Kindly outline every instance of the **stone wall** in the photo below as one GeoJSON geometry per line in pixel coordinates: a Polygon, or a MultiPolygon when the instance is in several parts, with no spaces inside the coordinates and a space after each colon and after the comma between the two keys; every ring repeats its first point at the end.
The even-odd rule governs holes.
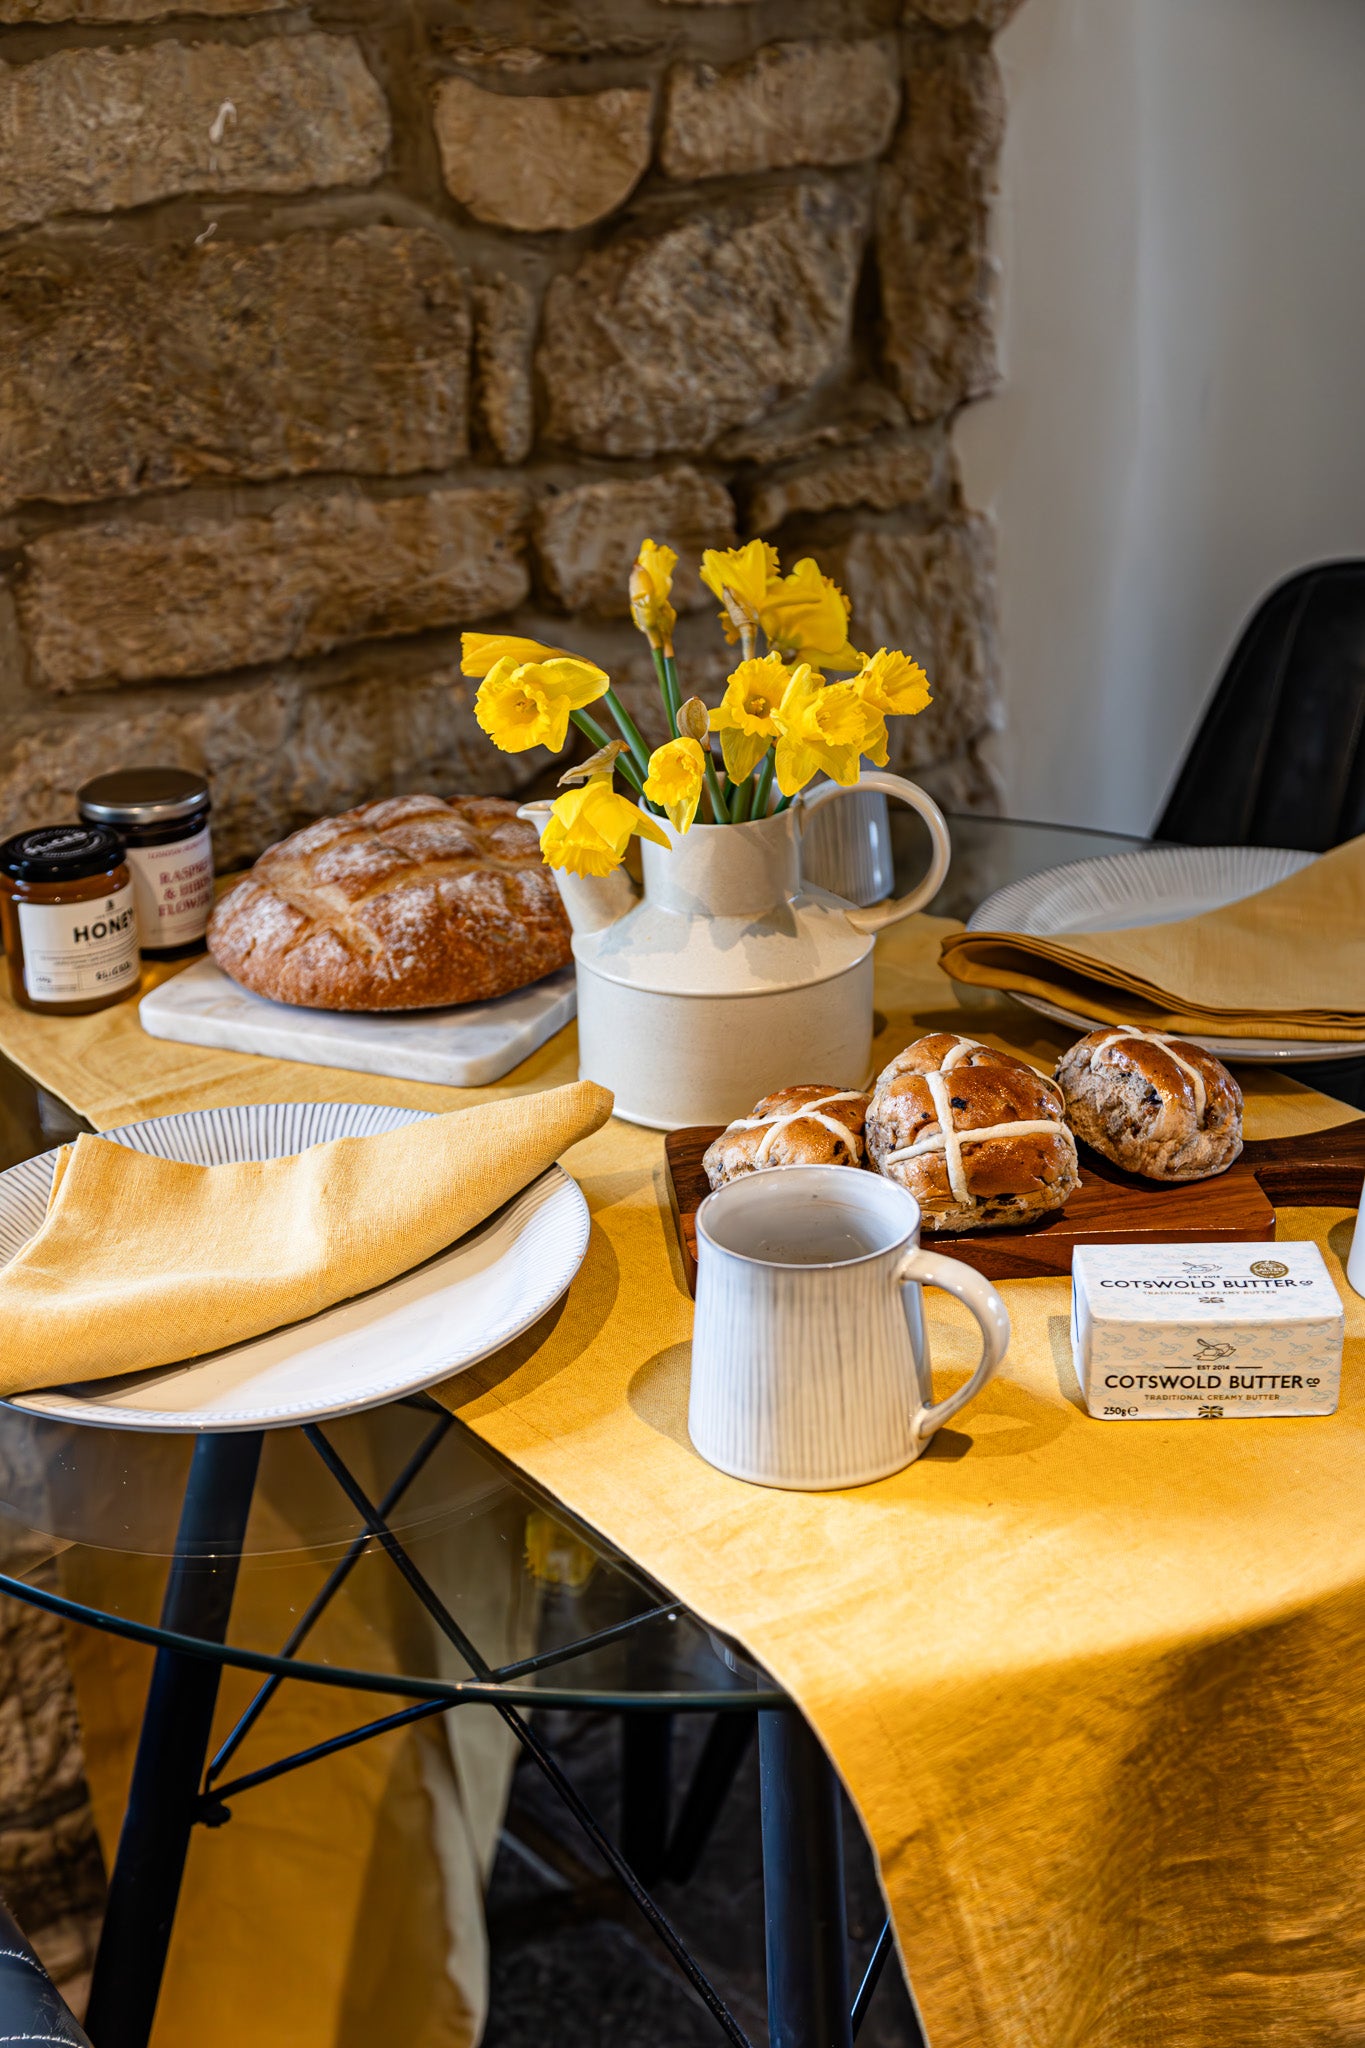
{"type": "MultiPolygon", "coordinates": [[[[496,754],[474,725],[457,658],[460,627],[499,622],[598,654],[657,734],[649,661],[625,617],[625,573],[646,531],[683,552],[761,531],[790,555],[813,548],[853,596],[856,644],[904,643],[935,681],[934,709],[898,729],[903,761],[957,804],[992,800],[977,744],[997,716],[990,530],[962,501],[950,438],[953,414],[995,376],[987,231],[1001,108],[989,39],[1013,0],[328,0],[286,11],[269,0],[139,0],[0,0],[0,832],[68,813],[75,784],[98,769],[150,756],[210,770],[222,856],[233,862],[317,813],[397,788],[512,790],[545,763],[496,754]]],[[[714,690],[726,665],[711,603],[684,577],[680,647],[694,681],[714,690]]]]}

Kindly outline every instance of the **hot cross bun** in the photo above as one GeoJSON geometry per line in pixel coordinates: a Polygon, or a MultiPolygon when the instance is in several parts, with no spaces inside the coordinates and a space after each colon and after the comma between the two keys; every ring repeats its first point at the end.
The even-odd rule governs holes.
{"type": "Polygon", "coordinates": [[[1018,1058],[955,1033],[934,1033],[917,1040],[888,1064],[876,1081],[866,1129],[868,1150],[875,1168],[911,1192],[920,1204],[925,1230],[959,1232],[1026,1223],[1061,1208],[1078,1184],[1076,1146],[1064,1119],[1061,1087],[1018,1058]]]}
{"type": "Polygon", "coordinates": [[[1081,1037],[1057,1062],[1056,1077],[1065,1095],[1068,1120],[1077,1137],[1123,1169],[1160,1181],[1186,1181],[1220,1173],[1242,1152],[1242,1095],[1236,1080],[1214,1055],[1180,1038],[1128,1028],[1108,1028],[1081,1037]]]}
{"type": "Polygon", "coordinates": [[[750,1117],[733,1122],[706,1150],[703,1163],[712,1191],[743,1174],[778,1166],[824,1164],[862,1165],[864,1151],[863,1132],[869,1098],[866,1094],[818,1084],[801,1084],[771,1093],[758,1103],[750,1117]]]}

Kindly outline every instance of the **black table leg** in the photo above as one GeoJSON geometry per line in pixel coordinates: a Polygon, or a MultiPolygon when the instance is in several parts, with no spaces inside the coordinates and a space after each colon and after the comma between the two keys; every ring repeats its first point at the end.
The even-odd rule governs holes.
{"type": "MultiPolygon", "coordinates": [[[[217,1662],[162,1648],[156,1654],[94,1971],[86,2026],[95,2048],[145,2048],[152,2028],[192,1826],[196,1817],[220,1675],[217,1662]]],[[[196,1440],[161,1617],[163,1627],[207,1641],[224,1641],[262,1445],[261,1432],[203,1435],[196,1440]]]]}
{"type": "Polygon", "coordinates": [[[620,1838],[621,1852],[643,1884],[652,1885],[662,1877],[665,1868],[670,1817],[670,1793],[673,1717],[667,1713],[626,1712],[622,1715],[621,1788],[622,1804],[620,1838]]]}
{"type": "Polygon", "coordinates": [[[852,2048],[841,1830],[837,1781],[821,1746],[795,1710],[765,1710],[759,1714],[760,1766],[770,2048],[852,2048]]]}

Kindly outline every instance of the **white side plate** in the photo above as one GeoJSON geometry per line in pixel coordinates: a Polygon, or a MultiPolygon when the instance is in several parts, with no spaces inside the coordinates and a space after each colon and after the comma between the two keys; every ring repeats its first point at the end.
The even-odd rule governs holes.
{"type": "MultiPolygon", "coordinates": [[[[13,1397],[12,1406],[46,1417],[124,1429],[218,1431],[301,1424],[372,1407],[439,1382],[500,1348],[542,1316],[566,1290],[583,1260],[590,1220],[583,1193],[562,1168],[553,1166],[485,1224],[432,1260],[365,1295],[338,1304],[310,1319],[178,1366],[13,1397]]],[[[184,1112],[102,1134],[135,1150],[199,1165],[286,1156],[328,1139],[376,1134],[418,1119],[423,1111],[347,1103],[288,1103],[184,1112]]],[[[50,1151],[0,1174],[0,1262],[10,1259],[36,1232],[45,1216],[56,1154],[50,1151]]]]}
{"type": "MultiPolygon", "coordinates": [[[[1255,847],[1155,846],[1055,867],[1009,885],[988,897],[972,915],[967,930],[1000,930],[1040,936],[1057,936],[1125,929],[1188,918],[1255,894],[1310,865],[1317,856],[1307,852],[1255,847]]],[[[1325,1061],[1365,1055],[1365,1041],[1276,1040],[1190,1035],[1186,1037],[1223,1059],[1261,1063],[1325,1061]]],[[[1051,1020],[1089,1032],[1102,1021],[1011,990],[1015,1000],[1051,1020]]]]}
{"type": "Polygon", "coordinates": [[[466,1087],[487,1086],[525,1059],[575,1015],[577,989],[572,966],[496,1000],[425,1011],[374,1013],[328,1012],[278,1003],[244,989],[207,958],[149,992],[138,1005],[141,1024],[151,1037],[359,1072],[466,1087]]]}

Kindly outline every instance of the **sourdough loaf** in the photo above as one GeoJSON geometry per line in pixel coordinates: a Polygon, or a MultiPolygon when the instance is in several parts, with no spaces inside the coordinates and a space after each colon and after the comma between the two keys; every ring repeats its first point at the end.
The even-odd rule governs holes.
{"type": "Polygon", "coordinates": [[[306,827],[265,852],[250,873],[220,900],[209,923],[208,944],[215,961],[233,978],[258,994],[289,1004],[341,1011],[413,1010],[491,999],[531,983],[570,962],[570,929],[552,877],[541,861],[537,833],[509,801],[491,797],[410,796],[372,802],[306,827]]]}

